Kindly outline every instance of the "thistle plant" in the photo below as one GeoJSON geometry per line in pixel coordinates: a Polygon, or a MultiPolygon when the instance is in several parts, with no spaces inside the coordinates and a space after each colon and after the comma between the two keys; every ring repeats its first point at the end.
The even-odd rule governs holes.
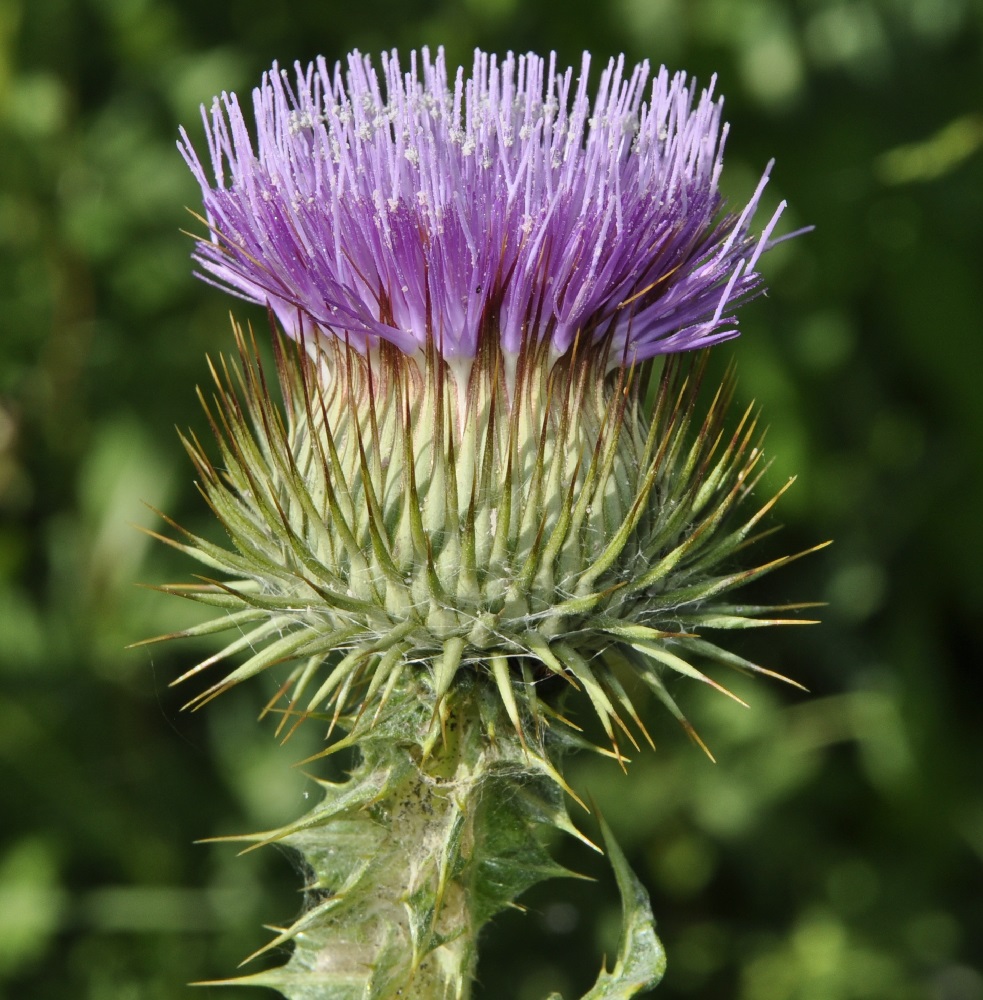
{"type": "MultiPolygon", "coordinates": [[[[477,51],[470,77],[423,49],[404,69],[395,53],[382,57],[381,74],[357,51],[335,69],[322,60],[289,74],[274,66],[254,93],[255,135],[234,95],[223,95],[204,116],[210,168],[183,131],[179,147],[202,189],[205,211],[194,257],[205,280],[269,309],[274,366],[265,370],[255,332],[233,324],[238,358],[213,364],[215,390],[203,403],[216,440],[212,456],[194,435],[185,440],[202,493],[232,541],[226,548],[174,526],[171,543],[207,567],[196,583],[164,588],[214,608],[215,618],[179,635],[231,634],[224,647],[181,677],[222,671],[188,703],[196,708],[253,675],[276,669],[282,681],[265,709],[286,739],[302,724],[322,727],[328,752],[358,748],[346,781],[322,781],[319,804],[295,822],[242,840],[290,845],[302,854],[308,876],[306,909],[269,946],[294,943],[287,965],[231,981],[275,987],[290,1000],[462,1000],[470,995],[481,927],[531,885],[564,872],[543,847],[544,827],[582,838],[567,809],[579,800],[561,775],[564,754],[587,745],[623,764],[650,738],[643,717],[653,694],[699,742],[669,689],[676,674],[728,692],[708,671],[717,666],[776,676],[719,643],[724,631],[783,622],[786,609],[732,603],[732,591],[795,557],[747,564],[746,555],[777,496],[753,498],[764,464],[752,412],[732,413],[733,379],[705,387],[706,348],[737,334],[736,307],[762,290],[758,259],[772,244],[782,205],[759,232],[753,222],[769,171],[740,212],[727,212],[718,188],[726,130],[719,100],[684,77],[610,61],[591,92],[586,54],[578,76],[536,56],[496,58],[477,51]],[[593,747],[575,720],[593,711],[605,738],[593,747]]],[[[647,898],[602,821],[603,840],[623,895],[624,927],[619,955],[584,999],[627,998],[657,983],[665,965],[647,898]]]]}

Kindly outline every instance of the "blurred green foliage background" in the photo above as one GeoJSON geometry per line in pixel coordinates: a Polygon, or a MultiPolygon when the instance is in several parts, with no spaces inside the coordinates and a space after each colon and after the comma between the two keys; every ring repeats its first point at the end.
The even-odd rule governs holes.
{"type": "MultiPolygon", "coordinates": [[[[176,645],[126,651],[125,644],[187,624],[195,610],[133,584],[184,578],[192,568],[133,528],[162,526],[144,500],[205,533],[213,531],[172,426],[202,426],[193,388],[208,377],[203,355],[229,349],[228,309],[263,326],[264,316],[192,279],[187,236],[198,194],[173,145],[180,122],[201,137],[198,106],[223,89],[247,91],[271,62],[438,43],[467,65],[471,48],[555,50],[572,63],[584,47],[718,77],[732,127],[725,187],[739,201],[770,157],[778,160],[768,199],[788,198],[787,229],[814,222],[815,232],[777,250],[765,265],[772,292],[743,311],[743,338],[718,352],[738,359],[742,395],[757,399],[770,429],[771,485],[800,476],[781,506],[775,555],[831,537],[837,544],[764,582],[757,595],[766,600],[828,599],[823,625],[744,638],[744,653],[807,684],[811,695],[737,678],[748,712],[691,685],[677,693],[721,762],[712,766],[662,713],[653,713],[659,752],[639,755],[626,778],[608,761],[583,759],[573,766],[574,783],[594,795],[651,891],[670,966],[658,996],[776,1000],[983,1000],[983,723],[979,608],[983,605],[983,345],[983,7],[973,0],[365,0],[353,5],[312,0],[0,0],[0,945],[0,995],[15,1000],[152,1000],[196,996],[184,983],[226,975],[267,937],[260,924],[294,915],[300,878],[290,859],[273,849],[238,858],[230,845],[192,845],[196,839],[261,828],[300,814],[312,785],[292,764],[306,754],[299,742],[278,748],[269,725],[255,725],[260,692],[247,687],[190,716],[168,684],[205,649],[176,645]]],[[[558,882],[530,896],[528,913],[502,917],[487,938],[480,995],[491,1000],[540,1000],[551,989],[579,996],[617,940],[617,896],[603,865],[572,844],[558,845],[563,861],[600,878],[600,886],[558,882]]],[[[214,989],[224,999],[261,993],[214,989]]]]}

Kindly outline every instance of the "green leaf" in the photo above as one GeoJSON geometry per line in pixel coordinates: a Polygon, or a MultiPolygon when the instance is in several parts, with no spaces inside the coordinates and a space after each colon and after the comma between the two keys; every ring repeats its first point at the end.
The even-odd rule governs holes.
{"type": "Polygon", "coordinates": [[[470,907],[477,925],[481,926],[495,914],[510,906],[522,892],[541,881],[558,877],[577,877],[574,873],[554,861],[547,848],[539,839],[537,828],[545,824],[563,829],[571,824],[560,799],[558,805],[553,802],[555,785],[550,777],[517,779],[513,770],[504,769],[486,782],[474,828],[474,846],[466,879],[470,907]]]}
{"type": "Polygon", "coordinates": [[[599,819],[606,851],[611,861],[621,896],[623,924],[617,959],[613,970],[609,972],[603,968],[594,987],[580,1000],[626,1000],[656,986],[662,979],[666,966],[665,951],[655,932],[655,924],[647,892],[631,870],[608,825],[599,814],[599,819]]]}

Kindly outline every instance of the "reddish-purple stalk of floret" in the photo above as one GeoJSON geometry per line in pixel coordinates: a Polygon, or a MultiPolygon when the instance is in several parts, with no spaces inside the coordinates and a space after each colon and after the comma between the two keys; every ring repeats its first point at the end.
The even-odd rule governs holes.
{"type": "Polygon", "coordinates": [[[709,345],[736,335],[735,307],[762,288],[757,264],[784,207],[782,203],[759,235],[750,229],[771,165],[740,214],[724,214],[718,184],[727,129],[712,85],[697,96],[696,85],[662,67],[650,83],[647,62],[626,71],[623,58],[608,62],[593,101],[588,92],[589,55],[584,54],[579,77],[533,54],[502,59],[477,51],[470,78],[460,68],[450,86],[443,51],[420,51],[404,74],[395,52],[382,58],[381,81],[369,58],[352,52],[346,73],[320,59],[292,78],[275,65],[253,96],[257,135],[252,140],[236,96],[224,94],[204,116],[213,177],[209,175],[184,131],[179,146],[202,189],[212,239],[199,242],[195,256],[206,280],[273,309],[288,333],[332,333],[363,349],[383,337],[411,355],[431,341],[447,359],[474,357],[483,336],[497,337],[505,351],[516,353],[526,339],[547,340],[558,355],[575,341],[605,344],[613,359],[646,357],[709,345]]]}

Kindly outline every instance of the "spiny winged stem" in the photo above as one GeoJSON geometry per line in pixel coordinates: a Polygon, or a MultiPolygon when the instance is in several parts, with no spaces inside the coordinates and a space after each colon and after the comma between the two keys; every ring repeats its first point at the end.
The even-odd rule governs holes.
{"type": "Polygon", "coordinates": [[[344,783],[320,782],[324,798],[308,815],[284,828],[247,838],[257,843],[279,842],[299,850],[308,873],[306,911],[263,950],[294,941],[294,953],[286,966],[228,982],[275,987],[291,1000],[465,1000],[470,996],[477,958],[477,937],[483,925],[530,886],[543,879],[569,873],[553,862],[541,842],[543,824],[574,833],[556,777],[522,745],[493,691],[464,676],[453,685],[434,719],[425,708],[431,691],[406,688],[396,696],[384,722],[368,732],[356,731],[334,748],[357,741],[362,756],[344,783]]]}

